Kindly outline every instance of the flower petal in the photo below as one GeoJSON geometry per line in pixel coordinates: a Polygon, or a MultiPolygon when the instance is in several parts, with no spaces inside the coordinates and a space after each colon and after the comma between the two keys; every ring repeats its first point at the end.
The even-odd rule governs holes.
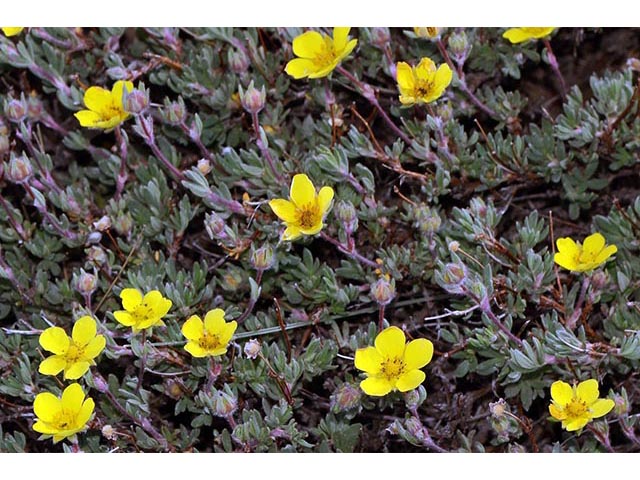
{"type": "Polygon", "coordinates": [[[435,90],[439,92],[438,97],[441,95],[444,90],[452,81],[453,73],[450,67],[446,63],[439,66],[437,70],[435,75],[434,86],[435,90]]]}
{"type": "Polygon", "coordinates": [[[607,414],[612,410],[615,405],[614,401],[610,399],[599,399],[589,406],[589,410],[592,418],[599,418],[607,414]]]}
{"type": "Polygon", "coordinates": [[[70,380],[76,380],[83,376],[90,368],[91,364],[87,361],[77,361],[70,365],[64,372],[64,378],[70,380]]]}
{"type": "Polygon", "coordinates": [[[333,35],[334,51],[340,52],[346,47],[350,30],[350,27],[333,27],[333,35]]]}
{"type": "Polygon", "coordinates": [[[181,330],[184,337],[190,340],[196,341],[203,337],[204,331],[204,325],[200,317],[196,315],[190,316],[183,325],[181,330]]]}
{"type": "Polygon", "coordinates": [[[74,325],[72,332],[72,340],[79,346],[86,346],[90,341],[96,337],[97,329],[95,320],[89,315],[79,318],[74,325]]]}
{"type": "Polygon", "coordinates": [[[274,199],[268,202],[275,215],[285,222],[291,223],[296,222],[297,216],[295,204],[287,200],[283,199],[274,199]]]}
{"type": "Polygon", "coordinates": [[[111,92],[112,102],[117,105],[124,111],[123,103],[124,97],[124,92],[126,88],[127,93],[131,92],[134,88],[133,82],[129,81],[117,80],[114,85],[111,92]]]}
{"type": "Polygon", "coordinates": [[[302,207],[311,203],[314,203],[316,198],[316,192],[313,184],[306,174],[296,174],[293,178],[290,190],[290,197],[292,202],[298,207],[302,207]]]}
{"type": "Polygon", "coordinates": [[[291,241],[295,240],[301,236],[302,234],[300,228],[294,225],[289,225],[285,230],[282,235],[282,241],[291,241]]]}
{"type": "Polygon", "coordinates": [[[219,340],[222,345],[227,345],[230,341],[234,334],[237,328],[237,323],[235,320],[229,322],[225,324],[222,331],[219,335],[219,340]]]}
{"type": "Polygon", "coordinates": [[[63,390],[61,401],[61,405],[66,411],[71,412],[77,415],[80,411],[85,398],[85,394],[81,386],[77,383],[73,383],[63,390]]]}
{"type": "Polygon", "coordinates": [[[598,382],[594,379],[590,379],[579,383],[576,390],[576,394],[579,399],[585,402],[588,406],[595,402],[599,396],[598,382]]]}
{"type": "Polygon", "coordinates": [[[97,113],[90,110],[82,110],[73,114],[77,119],[82,127],[95,128],[101,128],[99,125],[103,120],[102,116],[97,113]]]}
{"type": "Polygon", "coordinates": [[[295,58],[288,62],[285,68],[285,72],[289,75],[296,79],[300,79],[308,76],[318,71],[316,64],[312,60],[301,58],[295,58]]]}
{"type": "Polygon", "coordinates": [[[142,294],[138,289],[132,288],[124,288],[120,293],[120,297],[122,300],[122,304],[124,309],[130,312],[134,310],[138,306],[139,306],[143,299],[142,294]]]}
{"type": "Polygon", "coordinates": [[[563,406],[569,403],[573,398],[573,389],[569,384],[562,381],[555,381],[551,386],[551,396],[553,400],[560,405],[563,406]]]}
{"type": "Polygon", "coordinates": [[[606,247],[594,258],[594,263],[601,264],[605,262],[609,257],[617,252],[617,246],[613,245],[610,245],[606,247]]]}
{"type": "Polygon", "coordinates": [[[132,326],[136,324],[136,321],[132,314],[126,311],[114,311],[113,314],[114,318],[121,324],[125,326],[132,326]]]}
{"type": "Polygon", "coordinates": [[[603,249],[605,245],[605,238],[599,233],[595,233],[584,239],[583,245],[583,254],[589,255],[595,258],[603,249]]]}
{"type": "Polygon", "coordinates": [[[581,249],[571,237],[558,238],[556,242],[558,252],[563,253],[574,256],[580,253],[581,249]]]}
{"type": "Polygon", "coordinates": [[[383,396],[391,392],[394,386],[387,380],[383,378],[379,377],[368,377],[368,378],[360,382],[360,386],[363,391],[368,395],[373,396],[383,396]]]}
{"type": "Polygon", "coordinates": [[[66,360],[64,356],[55,355],[45,359],[40,363],[38,372],[44,375],[57,375],[65,368],[66,364],[66,360]]]}
{"type": "Polygon", "coordinates": [[[192,355],[193,357],[200,358],[207,356],[207,351],[205,350],[196,343],[192,341],[188,341],[184,348],[184,349],[192,355]]]}
{"type": "Polygon", "coordinates": [[[346,57],[353,51],[359,41],[356,39],[351,39],[353,40],[350,40],[336,59],[336,64],[342,60],[346,57]]]}
{"type": "Polygon", "coordinates": [[[566,269],[571,271],[575,271],[579,268],[576,262],[576,259],[574,255],[567,254],[566,252],[559,252],[554,255],[554,262],[558,265],[566,269]]]}
{"type": "Polygon", "coordinates": [[[588,423],[590,419],[585,416],[581,417],[573,418],[567,421],[563,421],[563,427],[568,431],[575,431],[580,429],[584,427],[588,423]]]}
{"type": "Polygon", "coordinates": [[[435,63],[431,59],[427,57],[423,57],[419,63],[414,70],[415,74],[418,79],[427,80],[431,80],[434,76],[436,72],[436,68],[435,63]]]}
{"type": "Polygon", "coordinates": [[[356,368],[369,374],[374,375],[378,374],[381,369],[381,365],[383,358],[376,348],[372,346],[356,350],[355,355],[354,364],[356,368]]]}
{"type": "Polygon", "coordinates": [[[88,360],[93,359],[99,355],[104,349],[106,345],[106,338],[102,335],[98,335],[93,339],[91,340],[84,350],[84,358],[88,360]]]}
{"type": "Polygon", "coordinates": [[[84,402],[78,414],[76,423],[79,428],[85,425],[89,420],[94,410],[95,404],[93,398],[87,398],[84,402]]]}
{"type": "Polygon", "coordinates": [[[324,45],[324,38],[318,31],[307,31],[294,39],[292,44],[293,52],[296,56],[308,59],[311,59],[317,56],[321,52],[324,45]]]}
{"type": "Polygon", "coordinates": [[[406,392],[414,389],[424,382],[426,376],[424,372],[416,369],[417,370],[411,370],[407,372],[400,376],[396,383],[395,387],[401,392],[406,392]]]}
{"type": "Polygon", "coordinates": [[[39,337],[39,344],[46,350],[57,355],[63,355],[67,350],[69,346],[70,340],[65,331],[59,327],[51,327],[44,330],[39,337]]]}
{"type": "Polygon", "coordinates": [[[503,38],[507,39],[513,44],[521,43],[531,39],[533,37],[524,31],[520,28],[511,28],[503,33],[503,38]]]}
{"type": "Polygon", "coordinates": [[[49,422],[53,421],[60,411],[62,406],[59,398],[49,392],[44,392],[36,395],[33,406],[35,415],[41,420],[45,422],[49,422]]]}
{"type": "Polygon", "coordinates": [[[320,213],[323,220],[330,209],[331,205],[334,195],[334,191],[330,186],[325,186],[320,189],[318,195],[317,200],[320,213]]]}
{"type": "Polygon", "coordinates": [[[39,433],[47,435],[52,435],[58,432],[58,429],[54,427],[48,423],[44,421],[39,420],[32,426],[33,430],[39,433]]]}
{"type": "Polygon", "coordinates": [[[400,328],[393,326],[387,328],[378,334],[375,340],[375,348],[385,357],[398,357],[402,358],[405,348],[405,334],[400,328]]]}
{"type": "Polygon", "coordinates": [[[84,104],[88,109],[97,113],[103,116],[111,116],[109,115],[102,115],[104,112],[108,112],[112,104],[111,99],[111,92],[101,87],[93,86],[84,91],[84,104]]]}
{"type": "Polygon", "coordinates": [[[566,412],[563,408],[559,408],[555,403],[551,403],[549,406],[549,411],[552,417],[556,419],[557,420],[563,420],[567,418],[567,416],[566,412]]]}
{"type": "Polygon", "coordinates": [[[434,348],[432,342],[427,339],[421,338],[410,341],[406,346],[404,354],[404,361],[405,365],[408,370],[420,369],[429,363],[432,359],[434,348]]]}
{"type": "Polygon", "coordinates": [[[322,229],[324,225],[321,219],[319,218],[318,217],[318,221],[314,223],[311,227],[305,228],[300,227],[299,229],[302,234],[307,235],[314,235],[320,232],[322,229]]]}
{"type": "Polygon", "coordinates": [[[208,311],[205,317],[204,324],[204,328],[207,332],[218,335],[223,331],[225,324],[224,316],[225,314],[224,310],[218,308],[208,311]]]}
{"type": "Polygon", "coordinates": [[[413,92],[415,85],[415,80],[413,70],[409,64],[405,62],[398,62],[396,68],[396,76],[397,82],[402,93],[413,92]]]}

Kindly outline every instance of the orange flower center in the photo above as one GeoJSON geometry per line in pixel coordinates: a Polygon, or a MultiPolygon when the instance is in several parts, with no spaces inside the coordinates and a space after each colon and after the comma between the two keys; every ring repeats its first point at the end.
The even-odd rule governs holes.
{"type": "Polygon", "coordinates": [[[316,224],[318,219],[319,213],[317,205],[312,204],[308,204],[298,210],[298,223],[301,228],[307,229],[311,228],[316,224]]]}
{"type": "Polygon", "coordinates": [[[584,416],[587,412],[588,409],[585,402],[577,399],[572,399],[565,407],[568,417],[573,418],[584,416]]]}
{"type": "Polygon", "coordinates": [[[221,343],[219,339],[218,335],[209,333],[205,330],[203,335],[198,341],[198,345],[204,350],[210,351],[218,349],[222,347],[221,343]]]}
{"type": "Polygon", "coordinates": [[[384,360],[381,365],[381,375],[390,381],[395,380],[399,377],[405,372],[406,366],[402,358],[398,357],[389,357],[384,360]]]}

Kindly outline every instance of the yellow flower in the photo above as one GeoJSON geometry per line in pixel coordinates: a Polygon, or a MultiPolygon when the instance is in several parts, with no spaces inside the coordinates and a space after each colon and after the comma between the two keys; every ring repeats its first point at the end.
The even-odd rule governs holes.
{"type": "Polygon", "coordinates": [[[355,356],[355,367],[367,373],[367,378],[361,382],[360,386],[365,393],[372,396],[383,396],[395,390],[405,392],[417,388],[425,379],[425,374],[420,369],[431,361],[433,354],[433,343],[426,339],[417,339],[405,344],[405,336],[402,330],[392,325],[379,333],[375,340],[375,347],[371,346],[357,350],[355,356]]]}
{"type": "Polygon", "coordinates": [[[34,431],[41,433],[48,437],[53,437],[54,444],[83,430],[84,430],[94,410],[94,401],[90,398],[85,398],[85,394],[81,387],[78,383],[73,383],[64,390],[60,399],[47,391],[36,396],[33,407],[38,420],[32,427],[34,431]]]}
{"type": "Polygon", "coordinates": [[[504,32],[503,37],[509,40],[513,44],[522,43],[532,39],[538,39],[543,38],[551,34],[556,27],[518,27],[516,28],[511,28],[504,32]]]}
{"type": "Polygon", "coordinates": [[[224,311],[218,308],[208,312],[203,322],[199,316],[195,315],[191,316],[185,323],[182,328],[182,333],[188,341],[184,348],[194,357],[220,356],[226,353],[228,345],[237,327],[237,322],[233,321],[226,323],[224,317],[224,311]]]}
{"type": "Polygon", "coordinates": [[[17,35],[21,33],[24,28],[25,27],[1,27],[2,30],[5,36],[9,37],[17,35]]]}
{"type": "Polygon", "coordinates": [[[121,291],[120,296],[124,310],[114,312],[115,319],[124,326],[132,326],[134,333],[157,325],[164,326],[163,318],[172,306],[171,300],[164,298],[158,290],[154,290],[145,294],[143,299],[142,293],[138,290],[134,288],[126,288],[121,291]]]}
{"type": "Polygon", "coordinates": [[[413,27],[413,30],[416,36],[422,38],[435,38],[439,36],[441,28],[437,27],[413,27]]]}
{"type": "Polygon", "coordinates": [[[97,335],[96,322],[91,316],[82,316],[74,325],[70,339],[61,327],[50,327],[43,331],[39,338],[40,345],[46,350],[54,354],[41,362],[39,368],[39,372],[45,375],[56,375],[64,370],[64,379],[76,380],[85,374],[89,369],[91,365],[95,365],[94,359],[102,352],[106,344],[104,335],[97,335]]]}
{"type": "Polygon", "coordinates": [[[94,86],[87,89],[84,95],[84,103],[88,110],[82,110],[74,114],[83,127],[103,129],[112,129],[127,119],[131,115],[125,111],[123,103],[125,91],[128,93],[133,90],[133,82],[118,80],[114,85],[111,92],[103,88],[94,86]]]}
{"type": "Polygon", "coordinates": [[[597,380],[591,379],[579,383],[577,386],[572,386],[562,381],[557,381],[552,384],[551,389],[552,402],[549,406],[549,411],[553,418],[562,422],[562,427],[569,431],[574,431],[582,428],[593,419],[602,417],[611,411],[616,403],[610,399],[600,399],[597,380]]]}
{"type": "Polygon", "coordinates": [[[305,77],[314,78],[325,77],[335,69],[340,62],[352,52],[357,43],[357,39],[349,40],[350,27],[334,27],[333,32],[333,38],[315,31],[309,31],[300,35],[293,40],[293,53],[299,57],[288,62],[285,68],[286,73],[298,80],[305,77]]]}
{"type": "Polygon", "coordinates": [[[447,64],[442,64],[438,69],[430,58],[426,57],[421,59],[420,63],[416,67],[412,67],[408,64],[404,62],[398,62],[397,67],[397,80],[400,93],[399,100],[404,105],[412,105],[416,103],[429,103],[434,101],[442,95],[445,89],[450,83],[452,79],[452,72],[450,68],[447,64]]]}
{"type": "Polygon", "coordinates": [[[605,246],[605,238],[599,233],[594,233],[586,238],[583,245],[578,244],[572,239],[567,237],[558,239],[556,243],[558,251],[554,256],[555,263],[562,267],[575,272],[581,272],[590,271],[600,266],[606,262],[609,257],[617,252],[617,247],[614,245],[605,246]]]}
{"type": "Polygon", "coordinates": [[[282,240],[287,241],[295,240],[302,235],[316,235],[324,226],[323,221],[330,209],[334,193],[333,189],[328,186],[323,186],[317,194],[313,184],[306,174],[298,174],[293,177],[290,189],[290,200],[280,199],[270,200],[269,205],[273,211],[287,226],[282,236],[282,240]]]}

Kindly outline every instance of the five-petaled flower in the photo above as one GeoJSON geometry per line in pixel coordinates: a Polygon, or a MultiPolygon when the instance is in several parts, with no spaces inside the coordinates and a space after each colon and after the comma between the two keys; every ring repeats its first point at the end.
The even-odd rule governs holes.
{"type": "Polygon", "coordinates": [[[196,315],[189,317],[182,328],[182,333],[188,341],[184,348],[188,352],[195,357],[219,356],[225,354],[229,343],[237,327],[237,321],[225,322],[224,316],[225,312],[221,309],[217,308],[208,312],[205,317],[204,322],[196,315]]]}
{"type": "Polygon", "coordinates": [[[569,431],[574,431],[582,428],[593,419],[602,417],[611,411],[616,403],[610,399],[599,399],[599,395],[598,382],[594,379],[590,379],[573,386],[573,387],[562,381],[557,381],[552,384],[551,391],[552,402],[549,406],[549,411],[552,417],[562,422],[562,427],[569,431]]]}
{"type": "Polygon", "coordinates": [[[440,34],[442,29],[438,27],[413,27],[413,31],[416,36],[420,38],[432,38],[430,39],[437,38],[440,34]]]}
{"type": "Polygon", "coordinates": [[[503,38],[507,39],[513,44],[522,43],[534,39],[538,39],[546,37],[552,33],[555,27],[518,27],[512,28],[504,32],[503,38]]]}
{"type": "Polygon", "coordinates": [[[328,186],[323,186],[317,194],[313,184],[306,174],[298,174],[293,177],[290,189],[290,200],[280,199],[274,199],[269,202],[270,207],[279,218],[284,221],[287,227],[282,235],[282,240],[287,241],[295,240],[302,235],[314,235],[321,231],[324,225],[323,221],[330,209],[334,193],[333,189],[328,186]]]}
{"type": "Polygon", "coordinates": [[[334,27],[333,32],[333,38],[315,31],[309,31],[300,35],[293,40],[293,52],[297,57],[288,62],[285,68],[285,72],[296,79],[305,78],[321,78],[326,76],[334,70],[340,62],[352,52],[357,43],[357,39],[348,39],[350,27],[334,27]]]}
{"type": "Polygon", "coordinates": [[[25,27],[0,27],[3,32],[5,36],[9,37],[17,35],[21,33],[24,28],[25,27]]]}
{"type": "Polygon", "coordinates": [[[372,396],[383,396],[395,390],[406,392],[417,388],[425,379],[425,373],[419,369],[431,362],[433,354],[433,345],[431,341],[423,338],[413,340],[407,344],[403,331],[397,327],[391,326],[379,333],[375,340],[375,347],[371,346],[357,350],[355,356],[355,367],[365,372],[367,376],[359,385],[365,393],[372,396]]]}
{"type": "Polygon", "coordinates": [[[575,272],[588,272],[600,266],[606,262],[609,257],[617,252],[617,247],[614,245],[605,246],[605,238],[599,233],[594,233],[586,238],[583,245],[577,243],[572,239],[567,237],[558,239],[556,243],[558,251],[554,256],[555,263],[562,267],[575,272]]]}
{"type": "Polygon", "coordinates": [[[164,326],[162,318],[167,314],[172,305],[172,301],[166,298],[157,290],[152,290],[143,296],[141,292],[134,288],[126,288],[121,291],[120,296],[124,310],[117,311],[113,313],[116,320],[124,326],[131,326],[134,333],[157,325],[164,326]]]}
{"type": "Polygon", "coordinates": [[[412,105],[418,103],[430,103],[439,98],[450,83],[452,79],[452,71],[447,64],[442,64],[436,70],[436,66],[430,58],[424,57],[416,67],[411,66],[405,62],[398,62],[397,67],[397,82],[400,93],[399,100],[404,105],[412,105]]]}
{"type": "Polygon", "coordinates": [[[47,437],[53,437],[54,444],[65,438],[70,437],[83,430],[84,430],[94,410],[94,401],[90,398],[86,398],[81,386],[76,382],[64,389],[61,398],[57,397],[49,392],[40,393],[35,398],[33,407],[37,420],[33,426],[33,430],[42,434],[47,437]]]}
{"type": "Polygon", "coordinates": [[[101,87],[92,86],[85,91],[84,98],[84,103],[88,110],[82,110],[74,114],[81,126],[90,128],[105,129],[105,130],[114,128],[129,118],[130,113],[126,111],[123,104],[125,92],[130,93],[133,89],[133,83],[129,81],[118,80],[113,86],[111,92],[101,87]]]}
{"type": "Polygon", "coordinates": [[[97,335],[96,321],[91,316],[83,316],[74,324],[71,339],[61,327],[50,327],[43,331],[39,338],[40,345],[46,350],[54,354],[41,362],[39,368],[39,372],[45,375],[56,375],[62,371],[65,379],[76,380],[86,373],[91,365],[95,365],[94,359],[102,352],[106,344],[104,335],[97,335]]]}

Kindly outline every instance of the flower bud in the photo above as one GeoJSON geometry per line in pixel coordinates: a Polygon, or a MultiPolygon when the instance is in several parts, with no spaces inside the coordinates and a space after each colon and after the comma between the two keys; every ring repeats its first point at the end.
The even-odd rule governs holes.
{"type": "Polygon", "coordinates": [[[180,96],[178,101],[168,103],[165,99],[165,108],[161,111],[164,119],[169,123],[174,125],[178,125],[185,121],[186,115],[186,110],[185,105],[183,100],[180,96]]]}
{"type": "Polygon", "coordinates": [[[334,211],[335,215],[338,220],[343,226],[347,234],[350,235],[357,229],[358,225],[358,219],[356,210],[352,203],[348,201],[344,201],[340,200],[336,205],[334,211]]]}
{"type": "Polygon", "coordinates": [[[263,85],[260,91],[254,87],[253,79],[245,92],[240,85],[239,92],[242,106],[248,113],[257,114],[264,108],[266,100],[266,91],[263,85]]]}
{"type": "Polygon", "coordinates": [[[442,219],[436,210],[429,207],[424,204],[420,204],[415,210],[414,213],[416,218],[415,225],[421,233],[430,234],[437,232],[442,224],[442,219]]]}
{"type": "Polygon", "coordinates": [[[465,61],[468,55],[470,49],[468,39],[464,31],[451,34],[448,40],[448,44],[451,50],[452,54],[455,58],[458,63],[461,63],[465,61]]]}
{"type": "Polygon", "coordinates": [[[597,292],[601,291],[608,283],[608,276],[606,272],[600,270],[593,273],[591,277],[592,289],[597,292]]]}
{"type": "Polygon", "coordinates": [[[215,391],[212,398],[213,408],[212,414],[216,416],[226,418],[233,414],[237,408],[237,399],[227,385],[225,385],[224,391],[220,390],[215,391]]]}
{"type": "Polygon", "coordinates": [[[385,27],[373,27],[371,30],[371,40],[372,44],[381,49],[382,49],[389,43],[390,39],[390,35],[389,28],[385,27]]]}
{"type": "Polygon", "coordinates": [[[227,238],[226,229],[226,224],[224,219],[214,212],[211,212],[205,215],[205,228],[210,238],[213,239],[219,240],[227,238]]]}
{"type": "Polygon", "coordinates": [[[448,263],[443,267],[441,271],[436,273],[436,278],[444,289],[450,293],[458,294],[463,293],[463,284],[467,277],[467,270],[465,265],[460,263],[448,263]]]}
{"type": "Polygon", "coordinates": [[[265,244],[265,245],[253,251],[251,257],[251,262],[253,266],[256,270],[267,270],[271,268],[275,263],[276,259],[273,248],[270,244],[265,244]]]}
{"type": "Polygon", "coordinates": [[[427,393],[425,388],[421,385],[417,388],[409,391],[404,394],[404,398],[407,408],[411,411],[417,409],[425,401],[427,397],[427,393]]]}
{"type": "Polygon", "coordinates": [[[134,115],[140,114],[145,112],[148,107],[150,102],[149,98],[148,91],[143,88],[133,89],[131,92],[125,94],[123,105],[125,111],[134,115]]]}
{"type": "Polygon", "coordinates": [[[29,119],[35,121],[39,120],[43,116],[44,112],[44,108],[42,102],[38,96],[34,94],[28,96],[28,98],[26,103],[27,107],[27,115],[29,119]]]}
{"type": "Polygon", "coordinates": [[[614,413],[617,415],[625,415],[629,413],[630,407],[628,399],[626,395],[626,390],[622,395],[617,393],[613,394],[614,406],[614,413]]]}
{"type": "Polygon", "coordinates": [[[23,121],[27,118],[28,112],[28,107],[24,98],[24,95],[20,100],[16,99],[12,99],[4,103],[6,104],[4,109],[6,117],[12,122],[19,123],[23,121]]]}
{"type": "Polygon", "coordinates": [[[371,285],[371,296],[379,305],[383,306],[388,304],[394,299],[396,295],[395,284],[395,280],[388,281],[384,276],[377,281],[371,285]]]}
{"type": "Polygon", "coordinates": [[[211,172],[212,168],[211,162],[208,159],[202,158],[197,162],[197,168],[203,175],[207,175],[211,172]]]}
{"type": "Polygon", "coordinates": [[[424,427],[419,419],[413,416],[405,420],[405,428],[407,432],[419,442],[423,443],[426,438],[424,430],[424,427]]]}
{"type": "Polygon", "coordinates": [[[228,59],[229,67],[232,72],[236,74],[240,74],[245,73],[248,69],[250,65],[250,60],[248,56],[244,51],[240,50],[228,50],[228,59]]]}
{"type": "Polygon", "coordinates": [[[437,103],[436,109],[436,115],[445,123],[453,118],[453,109],[450,101],[446,100],[442,100],[437,103]]]}
{"type": "Polygon", "coordinates": [[[257,357],[261,350],[261,345],[259,341],[255,339],[250,339],[244,346],[244,352],[246,357],[253,360],[257,357]]]}
{"type": "Polygon", "coordinates": [[[76,289],[80,294],[85,295],[90,295],[96,290],[97,286],[97,277],[85,271],[81,267],[79,275],[73,273],[73,281],[76,289]]]}
{"type": "Polygon", "coordinates": [[[111,226],[111,221],[110,217],[105,215],[95,222],[93,222],[93,227],[97,230],[101,232],[108,230],[111,226]]]}
{"type": "Polygon", "coordinates": [[[10,139],[8,130],[5,124],[0,121],[0,157],[4,156],[4,155],[10,151],[10,139]]]}
{"type": "Polygon", "coordinates": [[[26,183],[32,175],[33,171],[30,160],[23,154],[19,156],[12,156],[10,160],[9,165],[6,171],[6,176],[11,182],[19,184],[26,183]]]}
{"type": "Polygon", "coordinates": [[[104,265],[107,261],[107,257],[106,253],[104,249],[98,246],[91,246],[87,253],[87,259],[92,262],[98,265],[104,265]]]}
{"type": "Polygon", "coordinates": [[[131,231],[133,225],[133,221],[131,216],[128,213],[120,215],[114,220],[113,225],[115,229],[119,234],[124,235],[128,235],[131,231]]]}
{"type": "Polygon", "coordinates": [[[331,396],[330,401],[330,407],[332,412],[337,413],[354,409],[360,406],[360,401],[362,397],[362,392],[360,388],[348,383],[344,383],[339,386],[331,396]]]}

